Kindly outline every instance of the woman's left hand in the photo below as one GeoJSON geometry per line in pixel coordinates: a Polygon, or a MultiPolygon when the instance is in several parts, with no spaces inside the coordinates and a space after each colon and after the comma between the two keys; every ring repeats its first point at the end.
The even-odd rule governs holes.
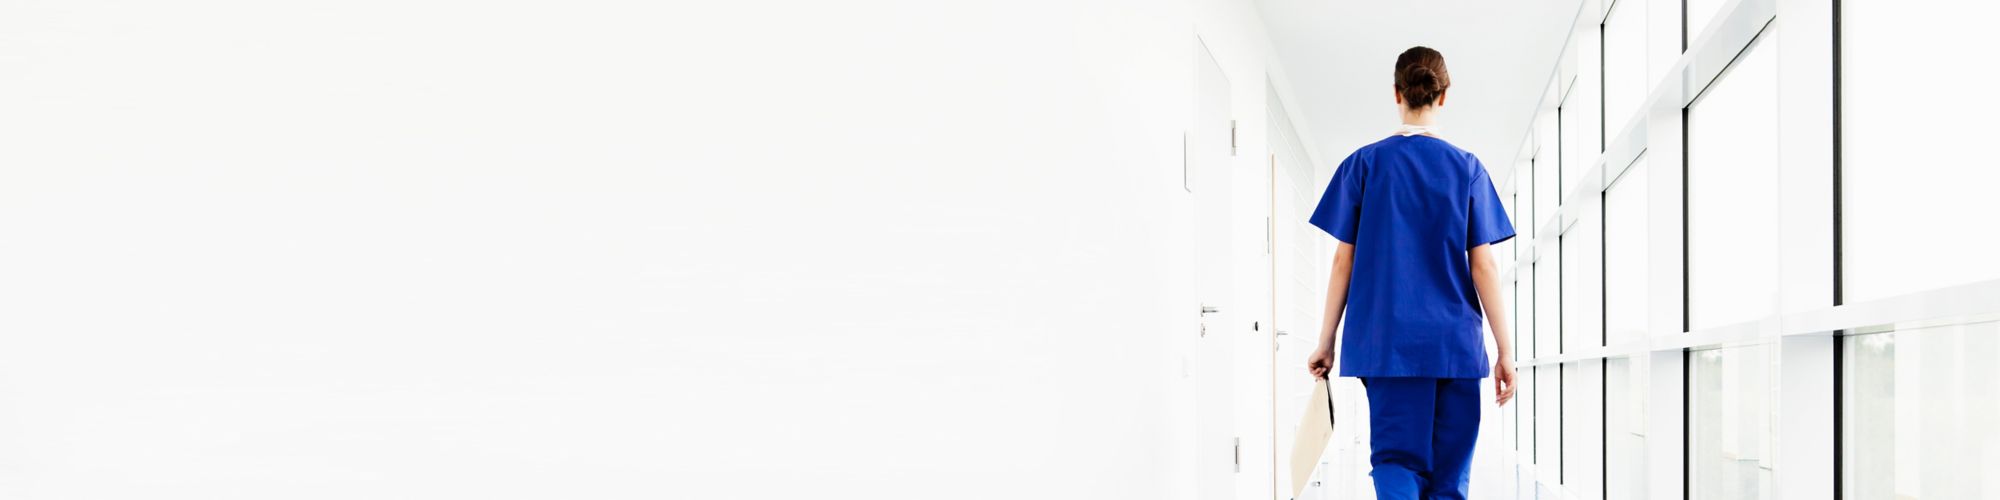
{"type": "Polygon", "coordinates": [[[1503,359],[1496,363],[1493,372],[1496,390],[1497,404],[1503,406],[1510,401],[1516,391],[1515,378],[1515,370],[1510,360],[1503,359]]]}

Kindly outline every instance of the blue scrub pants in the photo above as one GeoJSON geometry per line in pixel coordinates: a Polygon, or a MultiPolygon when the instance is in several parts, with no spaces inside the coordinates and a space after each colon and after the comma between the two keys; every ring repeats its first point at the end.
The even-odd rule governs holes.
{"type": "Polygon", "coordinates": [[[1480,380],[1471,378],[1366,377],[1362,379],[1370,406],[1372,476],[1378,500],[1413,500],[1466,499],[1469,483],[1469,472],[1480,419],[1480,380]]]}

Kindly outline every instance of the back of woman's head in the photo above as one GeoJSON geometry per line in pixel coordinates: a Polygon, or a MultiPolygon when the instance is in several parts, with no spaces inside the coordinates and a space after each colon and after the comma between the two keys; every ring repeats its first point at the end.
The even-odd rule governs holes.
{"type": "Polygon", "coordinates": [[[1428,47],[1418,46],[1406,50],[1397,58],[1394,85],[1405,106],[1411,109],[1417,109],[1434,104],[1450,85],[1450,79],[1441,53],[1428,47]]]}

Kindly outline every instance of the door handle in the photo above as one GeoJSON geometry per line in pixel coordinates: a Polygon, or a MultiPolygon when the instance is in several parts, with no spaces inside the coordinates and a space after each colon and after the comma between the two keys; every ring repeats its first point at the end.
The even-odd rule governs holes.
{"type": "Polygon", "coordinates": [[[1219,308],[1213,306],[1205,305],[1200,306],[1200,314],[1205,315],[1215,313],[1219,313],[1219,308]]]}

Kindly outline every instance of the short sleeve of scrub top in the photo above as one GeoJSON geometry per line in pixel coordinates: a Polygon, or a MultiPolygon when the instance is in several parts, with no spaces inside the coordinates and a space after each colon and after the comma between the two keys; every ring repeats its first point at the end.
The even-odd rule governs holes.
{"type": "Polygon", "coordinates": [[[1483,245],[1500,243],[1514,237],[1516,233],[1485,167],[1474,160],[1474,179],[1471,187],[1468,211],[1467,250],[1483,245]]]}
{"type": "Polygon", "coordinates": [[[1339,240],[1351,244],[1356,243],[1361,207],[1363,174],[1356,171],[1362,168],[1356,156],[1348,156],[1336,169],[1326,191],[1308,222],[1320,228],[1339,240]]]}

